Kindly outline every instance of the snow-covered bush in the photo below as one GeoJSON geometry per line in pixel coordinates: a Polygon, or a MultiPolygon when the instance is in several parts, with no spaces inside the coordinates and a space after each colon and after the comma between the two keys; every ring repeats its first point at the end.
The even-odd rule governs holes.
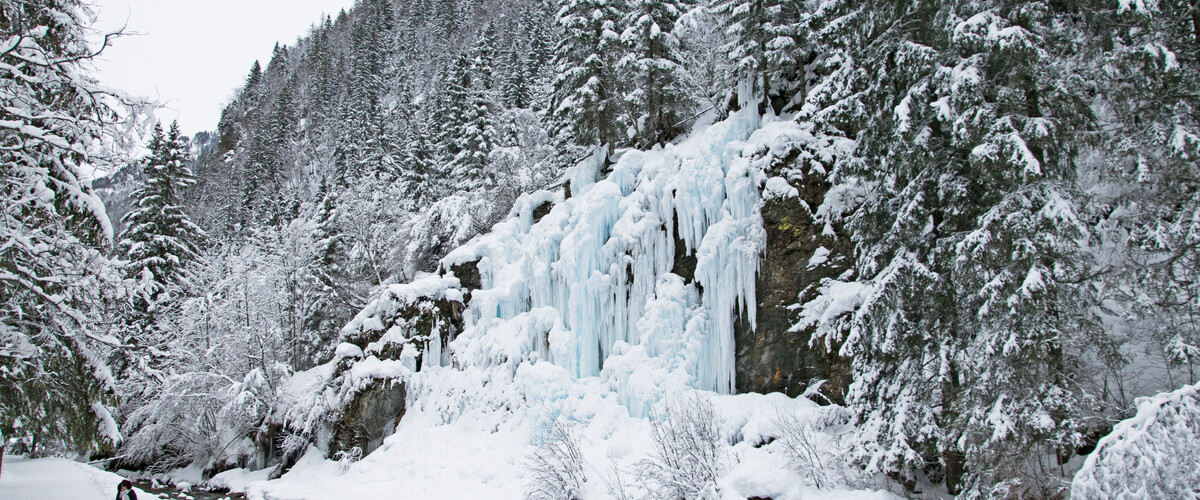
{"type": "Polygon", "coordinates": [[[335,454],[335,458],[338,464],[338,468],[339,472],[344,473],[349,469],[351,465],[361,459],[363,455],[363,451],[360,447],[356,446],[346,450],[339,451],[335,454]]]}
{"type": "Polygon", "coordinates": [[[776,418],[775,423],[779,430],[778,440],[782,445],[790,467],[795,470],[813,486],[822,489],[859,486],[851,473],[850,452],[850,444],[843,434],[823,432],[822,427],[839,426],[847,424],[850,416],[844,408],[833,406],[818,420],[804,419],[793,413],[780,413],[776,418]]]}
{"type": "Polygon", "coordinates": [[[1118,500],[1151,498],[1200,499],[1200,382],[1180,389],[1139,400],[1136,415],[1117,424],[1111,433],[1103,438],[1072,482],[1071,495],[1075,500],[1110,499],[1118,500]]]}
{"type": "Polygon", "coordinates": [[[690,396],[668,401],[665,415],[651,417],[651,435],[653,443],[653,455],[640,464],[639,476],[653,497],[668,500],[678,499],[717,498],[716,485],[717,481],[725,471],[727,464],[727,446],[721,436],[714,408],[710,400],[700,396],[690,396]]]}
{"type": "Polygon", "coordinates": [[[526,498],[532,500],[574,500],[580,498],[585,479],[585,461],[580,446],[580,438],[573,427],[561,419],[556,418],[549,421],[548,434],[542,443],[531,452],[528,461],[532,477],[527,487],[526,498]]]}

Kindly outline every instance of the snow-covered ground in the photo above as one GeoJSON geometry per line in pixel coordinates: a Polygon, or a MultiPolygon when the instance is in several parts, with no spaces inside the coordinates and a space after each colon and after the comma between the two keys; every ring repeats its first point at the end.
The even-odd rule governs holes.
{"type": "MultiPolygon", "coordinates": [[[[15,456],[4,456],[0,478],[0,499],[7,500],[109,500],[116,497],[118,483],[124,478],[119,475],[101,470],[89,465],[56,458],[37,459],[33,460],[15,456]]],[[[139,500],[155,499],[159,497],[134,488],[139,500]]]]}
{"type": "MultiPolygon", "coordinates": [[[[325,459],[315,448],[279,480],[267,481],[239,469],[218,475],[213,482],[246,493],[253,500],[313,500],[346,498],[453,499],[470,498],[523,499],[533,478],[530,457],[546,439],[550,416],[555,414],[578,434],[587,477],[581,496],[586,499],[621,498],[605,480],[620,475],[627,498],[647,498],[646,486],[633,479],[642,463],[654,454],[649,420],[630,416],[615,396],[598,386],[600,380],[576,385],[555,404],[511,412],[503,409],[465,408],[463,414],[447,423],[440,410],[423,406],[409,412],[383,446],[360,461],[348,465],[325,459]]],[[[840,408],[819,406],[804,398],[789,398],[781,394],[720,396],[695,390],[683,397],[708,397],[712,402],[721,439],[722,476],[718,484],[721,499],[772,498],[779,500],[798,499],[892,499],[897,497],[876,489],[882,485],[843,475],[850,472],[836,443],[838,433],[852,430],[836,423],[840,408]],[[822,423],[828,424],[808,434],[814,447],[810,463],[796,463],[786,439],[770,440],[800,430],[812,430],[822,423]],[[854,482],[859,490],[843,489],[854,482]],[[799,423],[800,429],[786,429],[799,423]],[[821,490],[813,485],[823,481],[821,490]]],[[[525,384],[553,374],[518,374],[525,384]]],[[[543,364],[547,371],[555,372],[553,365],[543,364]]]]}

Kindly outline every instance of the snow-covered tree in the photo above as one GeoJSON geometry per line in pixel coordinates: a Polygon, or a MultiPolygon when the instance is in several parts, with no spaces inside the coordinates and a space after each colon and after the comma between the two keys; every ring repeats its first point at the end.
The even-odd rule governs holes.
{"type": "Polygon", "coordinates": [[[691,107],[682,88],[683,79],[678,39],[671,33],[685,6],[684,2],[669,0],[634,0],[630,4],[625,23],[627,27],[622,35],[622,39],[628,47],[628,51],[618,64],[633,73],[632,81],[625,98],[632,111],[631,117],[639,131],[641,146],[665,142],[675,137],[678,133],[679,122],[691,107]]]}
{"type": "Polygon", "coordinates": [[[790,97],[797,88],[802,89],[805,83],[803,68],[813,51],[805,45],[806,19],[801,11],[802,2],[783,0],[716,0],[711,6],[712,11],[723,18],[725,32],[731,39],[724,48],[730,59],[735,63],[742,82],[750,86],[745,90],[753,93],[742,98],[752,103],[757,99],[760,106],[772,105],[771,100],[774,96],[790,97]]]}
{"type": "Polygon", "coordinates": [[[620,79],[615,70],[615,63],[623,52],[619,35],[623,12],[612,2],[601,0],[561,0],[557,17],[564,33],[553,58],[556,75],[549,113],[568,131],[576,144],[587,146],[607,145],[612,148],[627,141],[620,122],[622,114],[620,79]]]}
{"type": "Polygon", "coordinates": [[[297,84],[294,78],[289,78],[277,95],[268,114],[251,133],[243,184],[243,205],[251,211],[250,222],[264,223],[276,218],[282,207],[272,203],[272,196],[280,193],[284,178],[293,163],[293,145],[297,119],[295,97],[297,84]]]}
{"type": "Polygon", "coordinates": [[[528,58],[515,46],[509,53],[506,61],[508,69],[507,76],[501,84],[501,96],[503,104],[509,108],[527,108],[533,103],[532,89],[534,77],[528,58]]]}
{"type": "Polygon", "coordinates": [[[440,180],[434,176],[435,166],[435,160],[432,141],[426,123],[420,121],[414,125],[407,145],[404,152],[403,167],[404,174],[401,180],[409,191],[414,204],[419,207],[432,201],[432,193],[444,190],[435,186],[440,180]]]}
{"type": "MultiPolygon", "coordinates": [[[[192,222],[185,207],[185,192],[196,182],[190,169],[189,146],[175,122],[165,134],[160,124],[156,124],[148,146],[149,154],[139,162],[143,184],[131,194],[135,201],[134,206],[123,218],[126,227],[118,244],[118,250],[127,262],[124,268],[126,276],[136,283],[131,306],[124,319],[126,326],[117,337],[130,348],[115,351],[108,362],[122,379],[137,379],[136,386],[148,385],[143,378],[154,378],[157,371],[164,368],[160,362],[175,334],[168,326],[157,324],[186,292],[188,265],[197,255],[197,244],[206,233],[192,222]]],[[[135,386],[135,392],[142,393],[144,388],[135,386]]]]}
{"type": "MultiPolygon", "coordinates": [[[[1112,2],[1103,3],[1094,20],[1106,29],[1101,63],[1087,75],[1097,82],[1099,117],[1103,153],[1101,165],[1096,168],[1109,187],[1100,203],[1106,207],[1106,239],[1129,249],[1124,261],[1113,263],[1121,272],[1113,273],[1110,281],[1135,320],[1130,326],[1143,334],[1136,339],[1148,341],[1166,374],[1158,389],[1200,381],[1200,284],[1194,277],[1200,259],[1200,199],[1195,194],[1200,187],[1200,124],[1194,111],[1200,105],[1197,37],[1200,33],[1195,4],[1180,1],[1140,2],[1112,2]]],[[[1116,364],[1138,373],[1143,367],[1129,366],[1134,356],[1117,356],[1116,364]]]]}
{"type": "Polygon", "coordinates": [[[471,94],[470,61],[465,54],[457,58],[453,66],[447,65],[443,70],[439,78],[440,90],[437,95],[437,100],[432,111],[432,120],[440,126],[435,136],[439,161],[443,165],[449,165],[461,151],[460,133],[466,126],[466,117],[471,105],[471,94]]]}
{"type": "Polygon", "coordinates": [[[865,183],[871,190],[847,221],[859,247],[859,272],[874,290],[861,309],[848,337],[829,339],[853,360],[855,378],[847,398],[866,430],[861,457],[869,469],[910,475],[932,459],[945,465],[949,491],[980,495],[1056,488],[1043,458],[1078,444],[1092,397],[1073,383],[1081,367],[1072,362],[1092,347],[1087,297],[1079,294],[1093,269],[1087,249],[1091,236],[1075,180],[1076,148],[1089,113],[1057,40],[1074,27],[1071,8],[1042,3],[966,2],[882,5],[848,2],[819,12],[811,21],[832,64],[805,109],[829,131],[857,138],[856,155],[841,164],[836,174],[844,181],[865,183]]]}
{"type": "Polygon", "coordinates": [[[114,383],[98,348],[111,342],[96,320],[103,308],[99,300],[118,278],[101,251],[113,241],[112,227],[103,206],[86,177],[91,169],[113,167],[112,145],[126,146],[121,114],[113,107],[134,102],[101,87],[85,71],[100,48],[89,45],[87,24],[93,15],[86,3],[76,0],[4,0],[0,2],[0,124],[0,284],[0,427],[6,437],[35,435],[42,439],[67,441],[83,449],[105,448],[121,439],[108,407],[114,400],[114,383]]]}
{"type": "Polygon", "coordinates": [[[673,32],[679,40],[680,51],[681,86],[690,101],[704,110],[713,109],[720,118],[728,111],[729,97],[733,94],[734,62],[730,61],[724,48],[728,43],[729,37],[721,27],[721,17],[705,8],[694,8],[681,16],[673,32]]]}
{"type": "Polygon", "coordinates": [[[488,170],[488,158],[496,143],[496,134],[493,116],[495,105],[483,82],[473,78],[466,97],[463,120],[463,128],[459,130],[455,148],[457,152],[451,163],[451,182],[455,182],[465,190],[481,188],[487,189],[495,185],[494,173],[488,170]]]}
{"type": "Polygon", "coordinates": [[[148,147],[150,154],[141,161],[143,184],[132,194],[137,199],[134,209],[125,215],[126,230],[122,235],[118,247],[128,262],[125,269],[132,278],[147,282],[146,300],[154,302],[169,288],[182,284],[186,276],[185,271],[188,262],[197,255],[197,243],[205,233],[191,221],[183,205],[184,191],[195,183],[189,164],[188,143],[181,135],[178,123],[174,122],[167,133],[157,124],[148,147]]]}

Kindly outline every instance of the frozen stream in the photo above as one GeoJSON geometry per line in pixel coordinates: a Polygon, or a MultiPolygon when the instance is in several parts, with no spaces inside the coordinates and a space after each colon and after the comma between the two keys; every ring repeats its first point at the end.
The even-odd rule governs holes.
{"type": "Polygon", "coordinates": [[[134,483],[137,488],[151,494],[158,495],[159,499],[200,500],[240,500],[245,499],[245,495],[238,493],[223,493],[211,492],[195,489],[184,491],[169,486],[155,487],[149,482],[143,481],[139,481],[134,483]]]}

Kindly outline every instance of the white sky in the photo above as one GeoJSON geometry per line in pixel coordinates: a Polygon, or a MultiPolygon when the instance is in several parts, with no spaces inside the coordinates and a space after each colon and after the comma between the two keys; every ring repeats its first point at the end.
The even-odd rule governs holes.
{"type": "Polygon", "coordinates": [[[326,13],[335,16],[340,9],[353,7],[354,0],[92,0],[98,11],[97,29],[111,31],[126,25],[129,32],[138,34],[119,38],[95,61],[102,83],[164,103],[166,107],[156,114],[166,122],[177,119],[186,134],[215,129],[224,106],[243,82],[253,62],[258,59],[265,69],[276,41],[290,46],[326,13]]]}

